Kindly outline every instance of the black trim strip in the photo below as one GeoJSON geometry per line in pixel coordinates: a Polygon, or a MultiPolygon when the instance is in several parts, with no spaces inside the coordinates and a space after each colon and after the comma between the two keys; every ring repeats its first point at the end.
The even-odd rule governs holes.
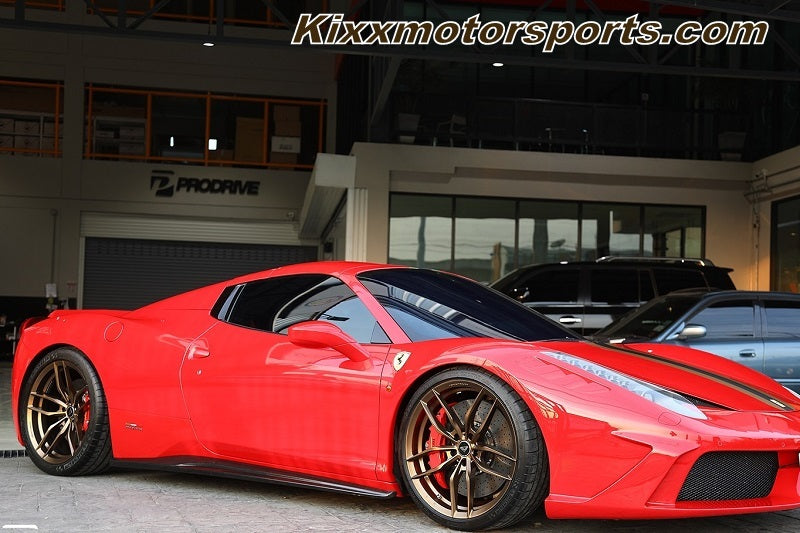
{"type": "Polygon", "coordinates": [[[113,460],[114,466],[133,469],[146,469],[197,474],[252,481],[265,482],[291,486],[301,487],[360,496],[365,496],[383,499],[390,499],[396,496],[396,491],[385,491],[304,474],[283,471],[270,468],[233,462],[194,457],[179,456],[153,459],[129,460],[113,460]]]}

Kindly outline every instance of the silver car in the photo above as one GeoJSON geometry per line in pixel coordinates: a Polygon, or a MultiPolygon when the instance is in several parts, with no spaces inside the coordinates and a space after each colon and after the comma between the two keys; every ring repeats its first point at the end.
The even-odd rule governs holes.
{"type": "Polygon", "coordinates": [[[673,344],[690,347],[722,356],[760,371],[796,392],[800,392],[800,295],[791,293],[742,291],[724,291],[712,292],[688,290],[674,292],[652,300],[638,309],[622,317],[596,333],[592,338],[597,341],[615,344],[622,343],[650,342],[673,344]]]}

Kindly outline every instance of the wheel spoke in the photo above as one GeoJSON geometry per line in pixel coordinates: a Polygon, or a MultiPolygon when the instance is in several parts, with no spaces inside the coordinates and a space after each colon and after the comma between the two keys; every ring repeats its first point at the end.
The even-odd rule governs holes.
{"type": "Polygon", "coordinates": [[[46,442],[51,433],[55,428],[63,425],[68,424],[69,420],[65,417],[58,420],[48,427],[46,431],[45,431],[35,449],[38,450],[42,450],[42,447],[46,442]]]}
{"type": "Polygon", "coordinates": [[[37,393],[32,391],[30,396],[41,399],[45,400],[50,401],[65,409],[69,406],[65,401],[59,400],[59,399],[45,394],[37,393]]]}
{"type": "Polygon", "coordinates": [[[454,452],[458,449],[454,446],[440,446],[438,447],[431,447],[421,451],[411,456],[407,457],[406,461],[411,461],[419,458],[428,454],[436,452],[454,452]]]}
{"type": "Polygon", "coordinates": [[[495,398],[488,412],[487,412],[481,425],[474,435],[473,440],[477,442],[483,437],[489,427],[491,421],[496,411],[497,407],[498,400],[495,398]]]}
{"type": "Polygon", "coordinates": [[[467,457],[465,465],[466,475],[465,477],[466,481],[466,487],[467,497],[466,508],[467,518],[471,518],[474,507],[474,497],[473,484],[474,480],[473,478],[474,474],[472,466],[473,461],[471,457],[467,457]]]}
{"type": "Polygon", "coordinates": [[[509,481],[512,479],[510,475],[503,474],[489,468],[481,464],[481,462],[476,460],[475,464],[480,471],[509,481]]]}
{"type": "Polygon", "coordinates": [[[433,468],[417,474],[411,476],[411,479],[419,479],[423,477],[430,476],[451,465],[454,461],[459,459],[458,455],[451,457],[439,465],[433,468]]]}
{"type": "Polygon", "coordinates": [[[48,449],[44,451],[45,455],[49,455],[59,441],[69,430],[71,425],[69,421],[66,421],[57,435],[56,435],[48,449]]]}
{"type": "Polygon", "coordinates": [[[510,456],[505,453],[498,450],[485,445],[475,445],[474,449],[478,451],[487,452],[498,456],[506,459],[513,462],[516,462],[516,458],[510,456]]]}
{"type": "Polygon", "coordinates": [[[453,470],[449,480],[451,512],[451,517],[455,517],[458,507],[458,487],[460,480],[462,469],[463,458],[459,456],[455,456],[458,457],[458,462],[453,470]]]}
{"type": "Polygon", "coordinates": [[[457,441],[465,437],[465,430],[464,425],[457,413],[454,412],[449,404],[441,398],[440,394],[433,388],[432,392],[445,412],[448,419],[454,430],[454,434],[457,441]]]}
{"type": "Polygon", "coordinates": [[[28,410],[34,412],[47,416],[52,416],[65,415],[65,410],[52,411],[48,411],[38,407],[32,406],[28,406],[28,410]]]}
{"type": "Polygon", "coordinates": [[[467,438],[474,428],[475,416],[479,407],[486,395],[486,390],[482,388],[469,408],[464,417],[464,425],[465,433],[464,438],[467,438]]]}
{"type": "Polygon", "coordinates": [[[454,436],[446,429],[444,427],[432,413],[427,404],[423,401],[419,401],[428,418],[431,423],[436,429],[440,433],[444,436],[452,441],[456,441],[460,440],[454,436]]]}
{"type": "Polygon", "coordinates": [[[60,394],[64,401],[69,402],[72,400],[71,387],[68,370],[65,363],[63,362],[53,362],[53,369],[55,380],[56,389],[60,394]]]}

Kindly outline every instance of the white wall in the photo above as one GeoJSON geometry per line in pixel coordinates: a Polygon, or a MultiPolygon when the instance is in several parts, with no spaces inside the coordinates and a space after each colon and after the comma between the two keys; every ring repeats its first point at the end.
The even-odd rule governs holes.
{"type": "Polygon", "coordinates": [[[461,148],[357,143],[351,152],[357,157],[356,186],[369,188],[366,259],[373,261],[386,261],[388,256],[388,204],[390,192],[406,192],[506,197],[689,205],[706,206],[706,255],[716,263],[734,268],[733,279],[739,288],[755,290],[754,266],[756,262],[751,214],[752,210],[744,195],[752,167],[750,163],[621,157],[611,156],[489,150],[461,148]]]}

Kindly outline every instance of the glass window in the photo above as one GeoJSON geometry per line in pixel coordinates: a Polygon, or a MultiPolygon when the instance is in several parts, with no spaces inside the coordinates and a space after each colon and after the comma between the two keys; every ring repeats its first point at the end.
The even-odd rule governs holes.
{"type": "Polygon", "coordinates": [[[263,101],[253,101],[241,99],[211,97],[209,136],[209,159],[222,161],[253,162],[261,163],[265,161],[264,134],[264,121],[265,105],[263,101]]]}
{"type": "Polygon", "coordinates": [[[748,301],[720,302],[709,306],[687,320],[688,323],[701,325],[707,328],[706,338],[723,337],[754,337],[754,311],[752,302],[748,301]]]}
{"type": "Polygon", "coordinates": [[[63,126],[60,107],[63,96],[62,82],[31,82],[0,79],[0,154],[30,155],[57,157],[61,155],[61,147],[63,140],[63,126]]]}
{"type": "Polygon", "coordinates": [[[773,203],[771,222],[772,227],[771,266],[772,264],[771,289],[795,293],[800,292],[800,197],[796,197],[784,201],[773,203]]]}
{"type": "Polygon", "coordinates": [[[129,92],[112,89],[103,89],[91,88],[88,94],[90,117],[86,130],[88,138],[86,146],[88,153],[94,156],[113,156],[120,159],[128,157],[141,157],[146,155],[146,144],[147,95],[141,92],[129,92]]]}
{"type": "Polygon", "coordinates": [[[796,339],[800,338],[800,302],[794,301],[764,300],[763,303],[765,309],[766,319],[766,326],[764,336],[774,338],[789,338],[796,339]]]}
{"type": "Polygon", "coordinates": [[[611,305],[633,303],[637,304],[642,301],[639,296],[639,289],[637,275],[637,271],[633,268],[629,269],[590,269],[591,302],[611,305]]]}
{"type": "Polygon", "coordinates": [[[637,312],[629,314],[600,331],[597,335],[613,339],[624,339],[630,341],[655,338],[693,307],[698,302],[696,298],[689,296],[669,296],[669,297],[652,300],[640,308],[637,312]]]}
{"type": "MultiPolygon", "coordinates": [[[[527,308],[479,284],[464,278],[435,271],[411,269],[383,269],[360,274],[358,278],[384,306],[399,308],[428,322],[448,333],[438,338],[455,335],[461,337],[484,337],[530,341],[537,340],[574,338],[574,334],[527,308]]],[[[434,328],[425,331],[430,335],[434,328]]],[[[413,331],[405,331],[411,337],[413,331]]]]}
{"type": "Polygon", "coordinates": [[[454,271],[481,282],[493,282],[508,273],[515,268],[514,262],[516,217],[514,200],[478,198],[456,198],[455,221],[454,271]]]}
{"type": "Polygon", "coordinates": [[[640,235],[641,227],[639,206],[616,204],[584,204],[582,214],[581,247],[581,257],[585,260],[594,260],[601,257],[610,255],[625,256],[640,256],[640,235]]]}
{"type": "Polygon", "coordinates": [[[706,288],[707,286],[705,279],[700,271],[692,269],[662,268],[657,267],[652,269],[658,292],[661,295],[677,290],[692,288],[706,288]]]}
{"type": "Polygon", "coordinates": [[[519,228],[518,261],[519,265],[536,264],[576,260],[578,243],[578,202],[521,201],[519,205],[519,228]]]}
{"type": "Polygon", "coordinates": [[[452,244],[452,198],[440,196],[402,195],[397,194],[391,196],[390,222],[389,263],[446,270],[452,270],[451,260],[452,244]]]}
{"type": "Polygon", "coordinates": [[[367,308],[347,286],[338,279],[322,275],[309,274],[305,275],[275,277],[249,283],[227,294],[227,299],[233,304],[223,303],[214,307],[220,309],[218,318],[238,325],[275,333],[286,334],[290,326],[304,321],[319,320],[333,323],[360,343],[385,343],[390,341],[367,308]]]}
{"type": "Polygon", "coordinates": [[[703,211],[702,207],[676,206],[644,206],[644,230],[643,255],[658,257],[692,257],[699,258],[703,256],[702,243],[703,211]]]}
{"type": "Polygon", "coordinates": [[[184,96],[155,94],[152,98],[152,135],[151,154],[172,159],[205,159],[205,147],[206,99],[198,96],[184,96]]]}
{"type": "Polygon", "coordinates": [[[556,268],[540,271],[518,283],[515,291],[518,300],[524,303],[550,304],[557,303],[578,303],[580,269],[576,268],[556,268]]]}

